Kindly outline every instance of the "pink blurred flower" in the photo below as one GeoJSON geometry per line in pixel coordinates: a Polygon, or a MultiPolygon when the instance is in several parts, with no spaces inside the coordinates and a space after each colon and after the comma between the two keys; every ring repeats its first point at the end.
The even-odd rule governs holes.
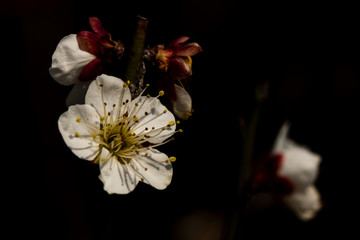
{"type": "Polygon", "coordinates": [[[251,188],[257,192],[269,192],[277,197],[300,219],[304,221],[310,220],[315,217],[318,212],[322,207],[320,195],[314,183],[317,179],[319,167],[321,160],[321,156],[312,152],[307,148],[296,143],[287,137],[290,125],[287,121],[281,128],[276,139],[271,156],[265,165],[263,170],[258,173],[253,180],[251,188]]]}
{"type": "Polygon", "coordinates": [[[315,217],[317,213],[321,208],[321,202],[320,195],[314,184],[317,178],[318,174],[319,165],[321,161],[321,156],[312,152],[304,146],[301,146],[288,138],[288,133],[290,125],[286,122],[281,128],[274,145],[273,154],[277,155],[279,163],[276,175],[280,178],[287,179],[292,185],[292,191],[288,194],[284,194],[283,199],[284,203],[302,220],[309,220],[315,217]]]}

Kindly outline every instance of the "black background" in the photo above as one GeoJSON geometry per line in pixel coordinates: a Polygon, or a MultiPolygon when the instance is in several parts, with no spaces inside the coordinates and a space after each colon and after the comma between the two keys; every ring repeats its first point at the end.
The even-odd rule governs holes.
{"type": "Polygon", "coordinates": [[[256,83],[268,81],[270,86],[268,99],[264,102],[256,135],[255,156],[261,156],[269,149],[283,120],[289,119],[292,123],[290,137],[323,156],[317,183],[325,206],[315,219],[306,223],[299,221],[289,212],[275,206],[249,215],[243,232],[246,239],[276,238],[281,239],[318,239],[330,236],[346,239],[355,233],[358,214],[358,183],[359,89],[359,16],[355,6],[343,4],[306,4],[302,3],[282,4],[243,3],[229,0],[217,1],[131,1],[46,1],[36,0],[1,2],[1,38],[2,60],[1,68],[2,98],[3,153],[2,162],[2,216],[6,222],[5,229],[13,236],[21,235],[43,239],[177,239],[177,227],[181,219],[190,214],[204,212],[217,221],[223,221],[231,209],[240,155],[240,119],[248,118],[254,105],[253,93],[256,83]],[[89,29],[88,17],[97,15],[115,40],[120,39],[126,44],[130,38],[138,14],[150,19],[147,40],[148,45],[166,43],[181,35],[189,36],[203,47],[203,52],[193,57],[193,78],[191,90],[195,112],[189,121],[181,123],[184,133],[176,137],[176,141],[160,149],[170,155],[175,155],[178,160],[174,164],[174,174],[172,184],[165,191],[159,191],[140,183],[133,192],[123,196],[109,195],[102,190],[98,167],[76,158],[65,145],[57,129],[57,118],[66,110],[65,99],[71,88],[60,85],[53,80],[48,72],[51,62],[51,56],[62,36],[89,29]]]}

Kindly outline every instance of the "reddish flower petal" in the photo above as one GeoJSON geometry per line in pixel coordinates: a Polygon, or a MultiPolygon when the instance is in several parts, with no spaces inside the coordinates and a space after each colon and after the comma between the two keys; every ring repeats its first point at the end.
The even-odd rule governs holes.
{"type": "Polygon", "coordinates": [[[161,70],[165,72],[167,71],[169,66],[170,60],[173,55],[173,51],[169,49],[159,49],[157,55],[156,54],[156,59],[159,65],[160,70],[161,70]]]}
{"type": "Polygon", "coordinates": [[[78,78],[81,81],[89,81],[94,79],[103,72],[103,61],[100,60],[102,59],[97,58],[95,59],[86,65],[80,74],[78,78]]]}
{"type": "Polygon", "coordinates": [[[275,153],[277,154],[272,154],[272,156],[270,156],[270,161],[267,166],[270,171],[277,174],[283,164],[284,160],[284,155],[280,153],[275,153]]]}
{"type": "Polygon", "coordinates": [[[168,72],[171,76],[172,77],[176,79],[183,79],[187,78],[191,76],[192,72],[191,63],[192,65],[191,57],[186,58],[180,57],[173,57],[171,60],[168,72]]]}
{"type": "Polygon", "coordinates": [[[176,46],[189,40],[189,37],[185,36],[182,36],[174,40],[169,44],[167,48],[176,48],[176,46]]]}
{"type": "Polygon", "coordinates": [[[93,31],[100,36],[108,40],[112,39],[111,38],[109,33],[104,29],[102,24],[100,20],[96,17],[90,17],[89,20],[90,25],[93,31]]]}
{"type": "Polygon", "coordinates": [[[188,43],[190,44],[186,44],[178,46],[175,50],[175,55],[180,56],[193,56],[202,51],[202,49],[200,45],[196,43],[188,43]]]}
{"type": "Polygon", "coordinates": [[[83,51],[85,51],[92,54],[96,56],[100,56],[102,47],[103,46],[103,42],[100,36],[88,31],[82,31],[77,34],[77,39],[79,46],[79,48],[83,51]]]}

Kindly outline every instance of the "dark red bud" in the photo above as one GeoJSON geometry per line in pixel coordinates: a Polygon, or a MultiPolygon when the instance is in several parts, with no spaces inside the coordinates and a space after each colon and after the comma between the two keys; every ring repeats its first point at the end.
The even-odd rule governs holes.
{"type": "Polygon", "coordinates": [[[192,57],[185,58],[176,56],[172,58],[170,64],[168,71],[171,77],[175,78],[176,79],[184,79],[189,77],[192,75],[191,58],[192,57]]]}
{"type": "Polygon", "coordinates": [[[190,38],[186,36],[182,36],[172,41],[167,47],[168,48],[176,48],[176,46],[189,40],[190,38]]]}
{"type": "Polygon", "coordinates": [[[175,50],[175,55],[180,56],[193,56],[197,54],[202,51],[202,50],[201,46],[197,43],[188,43],[190,44],[179,45],[175,50]]]}
{"type": "Polygon", "coordinates": [[[103,72],[103,66],[104,62],[100,59],[98,58],[96,58],[86,65],[80,74],[78,78],[81,81],[88,81],[93,80],[99,75],[103,72]]]}
{"type": "Polygon", "coordinates": [[[111,38],[110,34],[104,29],[102,24],[100,20],[96,17],[90,17],[89,20],[90,25],[93,31],[100,36],[108,40],[112,39],[111,38]]]}
{"type": "Polygon", "coordinates": [[[92,54],[96,56],[99,56],[101,53],[101,49],[103,45],[103,41],[102,41],[101,37],[91,32],[87,31],[82,31],[77,34],[77,39],[79,46],[79,48],[83,51],[85,51],[92,54]]]}

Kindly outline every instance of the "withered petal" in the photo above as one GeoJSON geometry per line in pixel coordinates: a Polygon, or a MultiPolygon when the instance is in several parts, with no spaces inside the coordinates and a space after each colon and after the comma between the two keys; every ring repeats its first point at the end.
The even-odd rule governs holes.
{"type": "Polygon", "coordinates": [[[193,56],[199,53],[200,52],[202,52],[202,50],[201,46],[197,43],[187,43],[189,44],[179,45],[175,50],[175,55],[180,56],[193,56]]]}

